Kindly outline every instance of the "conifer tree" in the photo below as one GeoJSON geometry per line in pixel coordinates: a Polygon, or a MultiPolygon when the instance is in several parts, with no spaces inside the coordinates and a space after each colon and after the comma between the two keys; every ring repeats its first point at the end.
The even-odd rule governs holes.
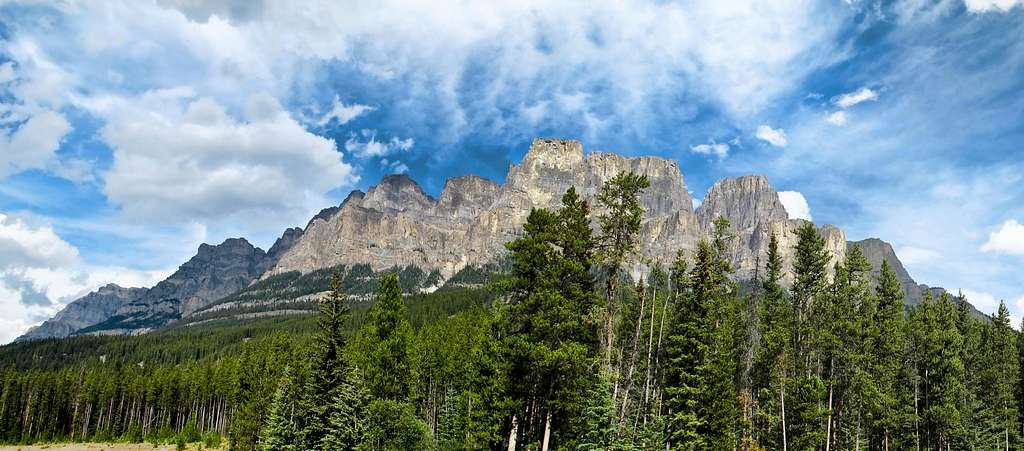
{"type": "Polygon", "coordinates": [[[517,381],[512,394],[519,406],[516,419],[524,421],[524,439],[556,444],[567,439],[571,420],[580,416],[587,401],[585,397],[596,380],[595,361],[599,344],[596,325],[593,320],[599,306],[589,269],[594,245],[589,226],[589,207],[578,195],[573,187],[562,197],[562,207],[557,213],[537,208],[531,212],[524,227],[523,236],[507,244],[512,262],[512,270],[508,277],[496,286],[506,297],[506,306],[501,316],[504,339],[511,364],[509,379],[517,381]],[[525,409],[528,405],[535,409],[529,417],[525,409]]]}
{"type": "Polygon", "coordinates": [[[410,354],[414,337],[403,298],[397,274],[385,274],[381,279],[375,304],[371,310],[369,321],[361,332],[361,339],[363,343],[362,366],[369,392],[376,399],[384,399],[402,402],[409,401],[412,395],[412,383],[414,376],[413,363],[410,354]]]}
{"type": "Polygon", "coordinates": [[[760,346],[756,350],[753,372],[754,393],[756,404],[754,419],[756,425],[755,432],[755,441],[768,449],[783,449],[788,448],[785,426],[785,391],[791,365],[789,361],[793,353],[792,345],[793,309],[781,284],[783,273],[783,262],[779,252],[777,235],[771,234],[766,257],[765,273],[761,289],[761,307],[759,311],[760,346]]]}
{"type": "Polygon", "coordinates": [[[299,431],[296,422],[296,395],[290,367],[286,367],[283,374],[278,383],[268,417],[261,434],[261,448],[265,451],[294,451],[298,449],[296,445],[299,431]]]}
{"type": "Polygon", "coordinates": [[[669,332],[668,359],[666,373],[666,404],[669,410],[668,425],[668,441],[672,449],[731,449],[738,444],[737,425],[739,418],[738,400],[733,380],[736,370],[736,332],[738,313],[734,287],[727,277],[730,265],[723,254],[726,248],[728,221],[717,221],[716,234],[712,243],[700,242],[684,294],[676,300],[673,324],[669,332]]]}
{"type": "Polygon", "coordinates": [[[1014,396],[1014,386],[1019,376],[1019,370],[1013,361],[1006,356],[1017,356],[1015,333],[1010,325],[1009,312],[1004,302],[1001,302],[996,315],[992,319],[990,336],[985,354],[986,367],[990,376],[984,387],[983,399],[994,411],[996,436],[1002,439],[998,446],[1001,450],[1019,446],[1020,440],[1018,421],[1019,407],[1014,396]]]}
{"type": "Polygon", "coordinates": [[[358,370],[351,366],[346,366],[339,382],[339,386],[335,392],[330,411],[325,435],[321,442],[323,449],[330,450],[355,449],[362,444],[366,428],[365,419],[367,405],[369,396],[358,370]]]}
{"type": "Polygon", "coordinates": [[[605,292],[607,304],[605,319],[605,350],[604,365],[611,370],[613,349],[615,345],[615,336],[614,320],[617,310],[617,289],[622,268],[637,251],[637,239],[644,210],[639,198],[641,193],[651,185],[646,176],[628,172],[621,172],[603,184],[597,200],[603,211],[598,217],[601,229],[600,248],[597,258],[603,262],[606,272],[606,287],[605,292]]]}
{"type": "Polygon", "coordinates": [[[298,421],[300,431],[297,438],[300,449],[321,449],[321,443],[328,430],[328,423],[332,412],[333,402],[342,377],[350,366],[344,355],[347,340],[342,332],[350,311],[347,296],[344,292],[341,273],[336,271],[331,274],[330,291],[319,303],[318,332],[314,339],[314,344],[306,385],[300,399],[298,421]]]}
{"type": "Polygon", "coordinates": [[[826,269],[831,257],[822,238],[812,222],[804,222],[797,230],[797,241],[793,263],[794,281],[791,293],[794,306],[793,329],[793,341],[794,352],[792,373],[794,377],[787,381],[787,406],[794,415],[787,415],[787,426],[790,436],[789,446],[795,449],[823,447],[828,439],[827,408],[827,385],[820,372],[826,367],[821,354],[813,345],[821,343],[819,334],[826,326],[827,318],[821,315],[830,311],[828,303],[828,274],[826,269]]]}
{"type": "Polygon", "coordinates": [[[877,385],[877,390],[872,407],[874,436],[872,442],[877,443],[885,450],[909,447],[912,443],[908,441],[902,430],[913,411],[907,412],[912,403],[909,387],[910,382],[904,370],[906,348],[905,313],[903,288],[887,261],[883,260],[875,291],[878,302],[877,310],[869,328],[870,340],[869,347],[871,366],[871,375],[877,385]]]}

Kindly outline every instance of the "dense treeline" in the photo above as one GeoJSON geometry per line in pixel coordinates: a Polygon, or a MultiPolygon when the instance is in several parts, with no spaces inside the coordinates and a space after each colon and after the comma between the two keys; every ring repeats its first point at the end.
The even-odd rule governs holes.
{"type": "Polygon", "coordinates": [[[276,334],[244,342],[237,354],[160,367],[122,361],[116,365],[73,365],[54,370],[36,370],[21,356],[3,375],[0,428],[4,441],[120,439],[225,436],[233,449],[295,450],[376,449],[678,449],[682,450],[1019,449],[1022,445],[1024,335],[1012,329],[1005,304],[990,319],[975,318],[963,297],[929,295],[909,311],[895,273],[884,263],[877,278],[860,250],[853,247],[843,261],[835,261],[813,223],[801,225],[789,264],[784,263],[778,237],[771,238],[758,279],[741,286],[732,279],[733,241],[728,220],[716,220],[710,238],[666,267],[654,264],[636,281],[626,274],[638,265],[637,238],[643,211],[638,196],[649,184],[644,177],[623,172],[604,185],[594,211],[572,188],[563,195],[561,209],[531,211],[519,237],[508,244],[509,258],[499,279],[480,271],[463,275],[468,284],[487,282],[495,298],[472,297],[481,290],[449,290],[452,297],[433,295],[404,296],[400,274],[378,277],[373,301],[348,295],[343,273],[335,272],[313,325],[300,334],[276,334]]]}

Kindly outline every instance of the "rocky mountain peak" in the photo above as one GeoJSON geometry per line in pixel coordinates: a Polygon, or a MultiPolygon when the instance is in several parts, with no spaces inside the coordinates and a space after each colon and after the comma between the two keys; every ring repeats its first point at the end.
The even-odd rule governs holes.
{"type": "Polygon", "coordinates": [[[713,221],[720,216],[730,219],[733,228],[747,230],[772,221],[788,219],[788,215],[777,194],[764,175],[752,175],[733,178],[726,178],[714,184],[705,197],[703,202],[696,211],[700,224],[707,230],[711,229],[713,221]]]}
{"type": "Polygon", "coordinates": [[[273,266],[280,258],[283,255],[302,237],[304,230],[297,227],[292,227],[285,230],[281,237],[278,238],[268,251],[259,271],[261,273],[273,266]]]}
{"type": "Polygon", "coordinates": [[[519,166],[531,168],[547,168],[565,170],[571,169],[582,163],[584,156],[582,144],[578,141],[558,139],[535,139],[519,166]]]}
{"type": "Polygon", "coordinates": [[[425,193],[419,185],[406,174],[393,174],[384,176],[379,183],[368,190],[361,203],[361,207],[377,210],[383,212],[413,210],[427,210],[434,207],[436,201],[425,193]]]}
{"type": "Polygon", "coordinates": [[[501,187],[498,183],[473,175],[451,178],[446,182],[438,202],[437,212],[438,216],[465,219],[474,218],[493,204],[501,187]]]}

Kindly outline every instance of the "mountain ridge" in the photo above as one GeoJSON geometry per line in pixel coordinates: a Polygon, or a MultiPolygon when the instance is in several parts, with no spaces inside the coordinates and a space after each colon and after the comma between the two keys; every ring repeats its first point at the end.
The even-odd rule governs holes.
{"type": "MultiPolygon", "coordinates": [[[[266,254],[242,238],[229,239],[217,246],[205,244],[173,275],[118,308],[105,321],[99,321],[71,333],[140,333],[185,317],[256,282],[291,273],[305,274],[338,266],[368,265],[372,271],[413,266],[427,272],[437,272],[444,281],[464,269],[493,264],[504,256],[504,243],[515,237],[531,208],[556,208],[564,191],[573,185],[597,210],[595,199],[603,183],[621,171],[633,171],[647,176],[652,185],[640,197],[645,210],[640,237],[641,261],[629,269],[635,277],[656,261],[667,266],[679,251],[692,252],[700,240],[710,237],[715,217],[729,218],[735,238],[731,251],[737,280],[756,278],[771,234],[778,236],[784,265],[790,267],[797,230],[805,221],[790,218],[774,189],[763,174],[721,179],[711,187],[696,210],[678,162],[660,157],[626,157],[608,152],[585,152],[580,141],[553,139],[535,139],[520,163],[511,165],[503,184],[474,175],[449,178],[438,198],[428,195],[415,180],[404,174],[389,174],[365,192],[354,189],[339,205],[323,209],[309,220],[305,228],[288,228],[266,254]]],[[[841,229],[828,224],[818,227],[835,262],[843,260],[849,247],[861,243],[876,272],[883,259],[898,270],[910,306],[929,288],[916,284],[886,242],[872,239],[849,243],[841,229]]],[[[792,282],[792,275],[787,271],[784,282],[792,282]]]]}

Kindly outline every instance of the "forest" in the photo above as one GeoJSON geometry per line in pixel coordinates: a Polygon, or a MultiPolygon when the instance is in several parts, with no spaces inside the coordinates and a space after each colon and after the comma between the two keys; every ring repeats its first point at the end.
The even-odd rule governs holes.
{"type": "Polygon", "coordinates": [[[471,279],[489,281],[482,287],[447,287],[429,294],[405,293],[398,273],[381,276],[370,302],[350,296],[341,272],[335,272],[315,314],[264,319],[251,322],[218,322],[135,337],[83,337],[8,345],[0,350],[0,442],[9,443],[104,441],[196,442],[238,450],[440,449],[603,450],[881,450],[1020,449],[1024,443],[1021,405],[1024,401],[1024,336],[1013,329],[1005,304],[989,318],[975,317],[963,296],[930,295],[908,309],[897,275],[884,262],[878,275],[858,248],[836,264],[813,223],[799,227],[791,265],[784,263],[777,237],[772,236],[756,281],[733,280],[730,223],[719,218],[709,239],[667,266],[639,260],[638,239],[643,211],[639,196],[650,184],[644,176],[622,172],[605,183],[592,208],[572,187],[563,195],[560,209],[532,209],[519,237],[507,244],[508,262],[497,275],[476,274],[471,279]],[[642,265],[647,271],[634,280],[630,270],[642,265]]]}

